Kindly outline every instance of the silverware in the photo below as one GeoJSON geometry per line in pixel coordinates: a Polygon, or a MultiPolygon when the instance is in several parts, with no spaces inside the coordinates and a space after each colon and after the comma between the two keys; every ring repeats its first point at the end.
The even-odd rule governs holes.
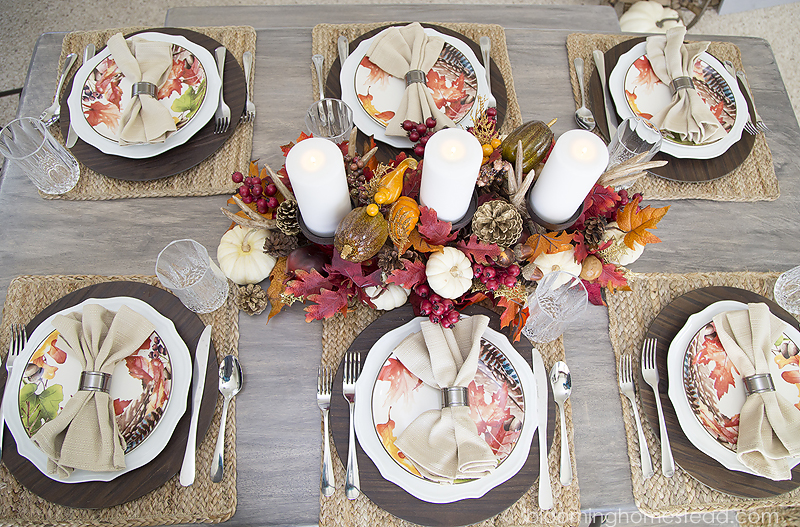
{"type": "Polygon", "coordinates": [[[483,36],[479,39],[483,62],[485,70],[486,79],[488,87],[488,94],[487,107],[496,108],[496,99],[491,92],[491,74],[490,61],[491,41],[488,36],[483,36]]]}
{"type": "Polygon", "coordinates": [[[547,384],[547,374],[542,357],[537,349],[533,347],[532,352],[537,395],[536,399],[538,420],[537,432],[539,441],[539,480],[538,503],[540,509],[547,510],[553,508],[553,498],[548,465],[547,436],[547,413],[548,407],[547,384]]]}
{"type": "Polygon", "coordinates": [[[670,477],[675,473],[675,466],[669,441],[660,399],[659,386],[659,377],[656,359],[657,339],[653,338],[645,339],[642,351],[641,367],[642,375],[646,383],[652,388],[655,395],[659,424],[661,444],[662,470],[663,475],[670,477]]]}
{"type": "Polygon", "coordinates": [[[323,461],[320,486],[322,494],[327,497],[333,494],[335,489],[334,474],[332,466],[329,435],[329,412],[333,380],[333,371],[328,367],[320,366],[318,376],[317,403],[322,413],[324,426],[323,437],[324,446],[323,455],[323,461]]]}
{"type": "Polygon", "coordinates": [[[340,63],[340,68],[343,67],[344,63],[347,58],[349,54],[349,45],[348,41],[346,37],[342,35],[338,37],[337,43],[339,55],[340,63]]]}
{"type": "MultiPolygon", "coordinates": [[[[11,339],[5,365],[7,372],[7,377],[6,384],[10,379],[15,360],[19,355],[23,348],[27,340],[26,330],[24,326],[20,324],[11,324],[11,339]]],[[[5,426],[4,407],[5,397],[0,400],[0,459],[2,456],[3,433],[5,426]]]]}
{"type": "Polygon", "coordinates": [[[550,383],[552,388],[554,399],[559,408],[560,416],[561,446],[560,479],[562,486],[569,486],[573,478],[565,418],[564,405],[571,393],[571,373],[566,363],[562,361],[558,361],[552,366],[550,374],[550,383]]]}
{"type": "Polygon", "coordinates": [[[250,78],[253,59],[253,54],[249,51],[243,52],[243,66],[245,79],[246,93],[246,107],[241,117],[242,122],[251,122],[255,119],[256,109],[255,104],[252,102],[250,92],[250,78]]]}
{"type": "MultiPolygon", "coordinates": [[[[72,125],[72,120],[70,117],[70,124],[68,129],[68,133],[66,143],[66,147],[71,149],[77,143],[78,136],[74,129],[72,125]]],[[[95,48],[94,44],[89,43],[85,48],[83,54],[83,64],[85,64],[94,56],[95,52],[95,48]]]]}
{"type": "Polygon", "coordinates": [[[357,498],[360,493],[360,482],[355,441],[354,418],[355,388],[355,384],[359,376],[361,367],[360,360],[360,353],[353,351],[349,351],[345,354],[343,372],[343,392],[344,398],[348,401],[350,418],[349,429],[349,434],[348,457],[346,471],[345,492],[348,499],[352,500],[357,498]]]}
{"type": "Polygon", "coordinates": [[[230,402],[237,393],[241,390],[242,384],[242,372],[240,364],[237,358],[231,355],[226,355],[219,368],[219,390],[223,397],[223,406],[220,426],[210,472],[212,482],[216,483],[221,481],[223,476],[223,465],[225,434],[226,419],[228,407],[230,402]]]}
{"type": "Polygon", "coordinates": [[[59,97],[62,87],[67,75],[75,62],[77,58],[77,54],[73,53],[69,53],[66,57],[58,82],[53,103],[41,113],[39,118],[45,125],[49,126],[56,122],[60,116],[60,104],[59,97]]]}
{"type": "Polygon", "coordinates": [[[212,326],[208,325],[204,329],[198,341],[194,361],[192,388],[192,410],[189,433],[183,461],[178,482],[183,486],[189,486],[194,482],[196,471],[196,449],[197,429],[200,407],[203,397],[212,326]]]}
{"type": "Polygon", "coordinates": [[[574,59],[574,64],[579,84],[581,96],[581,106],[576,110],[575,115],[576,122],[583,128],[589,131],[593,131],[596,125],[595,119],[591,111],[586,107],[585,102],[584,75],[584,60],[579,57],[574,59]]]}
{"type": "Polygon", "coordinates": [[[736,76],[747,100],[748,105],[750,109],[751,121],[757,133],[765,133],[769,131],[769,129],[761,118],[757,111],[753,97],[745,73],[741,70],[736,70],[736,76]]]}
{"type": "Polygon", "coordinates": [[[603,94],[604,108],[608,130],[609,144],[616,134],[618,126],[616,118],[615,110],[611,101],[610,93],[607,84],[605,70],[604,55],[602,51],[598,50],[593,50],[593,58],[600,80],[603,94]]]}
{"type": "Polygon", "coordinates": [[[228,129],[230,122],[231,112],[223,97],[224,85],[223,78],[226,54],[226,47],[220,46],[215,49],[215,56],[221,83],[220,90],[218,107],[215,114],[215,125],[214,134],[225,133],[228,129]]]}
{"type": "Polygon", "coordinates": [[[316,54],[312,56],[312,61],[315,67],[318,80],[319,90],[319,100],[325,99],[324,92],[324,86],[322,73],[322,69],[324,61],[324,56],[320,54],[316,54]]]}
{"type": "Polygon", "coordinates": [[[652,463],[646,440],[639,415],[635,395],[631,359],[630,354],[625,354],[621,356],[619,366],[619,384],[620,390],[630,401],[633,411],[638,433],[641,461],[643,476],[646,479],[653,475],[653,470],[652,463]]]}

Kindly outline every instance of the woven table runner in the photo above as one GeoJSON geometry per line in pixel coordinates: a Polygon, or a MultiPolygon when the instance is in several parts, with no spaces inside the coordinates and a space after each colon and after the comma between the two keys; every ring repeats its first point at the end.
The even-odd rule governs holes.
{"type": "MultiPolygon", "coordinates": [[[[733,201],[737,202],[770,201],[776,200],[780,193],[771,153],[764,134],[758,134],[751,153],[741,165],[727,175],[712,181],[704,182],[686,182],[672,181],[650,175],[645,176],[636,181],[629,190],[630,193],[641,192],[646,199],[659,200],[686,199],[704,199],[716,201],[733,201]]],[[[620,43],[640,36],[630,35],[586,34],[575,33],[567,36],[567,48],[570,65],[576,57],[583,57],[585,65],[584,80],[587,87],[595,69],[592,53],[595,49],[605,52],[620,43]]],[[[737,69],[743,69],[739,47],[731,43],[711,41],[707,51],[721,61],[731,60],[737,69]]],[[[569,67],[576,107],[580,106],[580,94],[577,77],[574,67],[569,67]]]]}
{"type": "MultiPolygon", "coordinates": [[[[514,87],[511,65],[507,49],[505,33],[501,26],[492,24],[462,23],[436,23],[436,25],[452,30],[478,43],[481,36],[489,36],[491,40],[491,57],[495,62],[500,70],[504,79],[507,93],[507,108],[506,115],[500,130],[500,134],[507,134],[523,123],[520,109],[514,87]]],[[[323,81],[327,79],[330,67],[338,56],[337,40],[339,36],[344,35],[350,43],[356,38],[372,30],[385,26],[403,22],[381,22],[364,24],[319,24],[314,27],[312,33],[312,53],[324,55],[323,72],[323,81]]],[[[311,66],[311,86],[314,100],[318,98],[318,82],[315,69],[311,66]]]]}
{"type": "MultiPolygon", "coordinates": [[[[693,290],[711,286],[725,286],[745,289],[771,299],[774,284],[780,273],[729,272],[679,274],[653,273],[628,275],[631,291],[619,291],[607,296],[609,319],[609,333],[617,364],[622,353],[641,349],[648,327],[663,308],[676,298],[693,290]]],[[[632,475],[633,493],[637,507],[646,515],[657,517],[699,512],[730,510],[753,511],[768,507],[800,505],[800,489],[770,498],[760,499],[741,498],[715,490],[698,481],[678,466],[671,479],[661,474],[661,458],[657,455],[652,456],[655,474],[648,479],[643,479],[639,452],[636,426],[624,396],[620,393],[632,475]]],[[[660,452],[660,443],[657,435],[645,418],[642,423],[650,452],[660,452]]],[[[640,368],[638,353],[633,353],[634,372],[640,368]]],[[[643,386],[637,387],[637,397],[643,386]]]]}
{"type": "MultiPolygon", "coordinates": [[[[556,421],[553,441],[549,453],[548,463],[555,506],[551,510],[543,511],[538,508],[538,478],[529,491],[510,507],[501,513],[475,525],[482,527],[531,526],[548,526],[561,525],[577,527],[581,519],[578,477],[576,469],[571,404],[567,401],[565,411],[574,479],[570,486],[563,488],[559,482],[560,454],[560,427],[556,421]]],[[[356,500],[348,500],[344,493],[345,468],[338,455],[331,435],[330,439],[335,476],[336,490],[331,497],[320,496],[320,526],[355,526],[410,527],[417,525],[396,517],[375,505],[362,492],[356,500]]],[[[352,342],[370,324],[384,313],[361,306],[343,316],[339,314],[323,321],[322,346],[322,364],[329,366],[335,370],[352,342]]],[[[554,342],[537,346],[542,355],[547,372],[556,361],[565,359],[564,341],[560,338],[554,342]]]]}
{"type": "MultiPolygon", "coordinates": [[[[0,524],[30,527],[127,526],[149,526],[186,523],[217,523],[226,521],[235,513],[237,500],[236,481],[235,401],[231,401],[226,423],[225,473],[221,483],[211,483],[210,470],[221,418],[222,398],[218,397],[214,417],[204,440],[197,445],[197,463],[196,478],[192,486],[182,488],[177,474],[160,487],[138,499],[114,507],[99,509],[78,509],[51,503],[27,490],[12,476],[4,464],[0,468],[0,524]]],[[[162,288],[156,276],[63,276],[21,276],[11,280],[3,309],[3,317],[0,326],[0,348],[5,357],[11,337],[10,328],[11,323],[27,324],[38,313],[56,300],[83,287],[110,281],[135,281],[162,288]]],[[[212,338],[219,362],[227,354],[238,355],[238,310],[232,295],[223,307],[209,314],[198,314],[204,324],[213,324],[212,338]]]]}
{"type": "MultiPolygon", "coordinates": [[[[216,152],[197,165],[181,173],[165,178],[149,181],[128,181],[103,176],[80,163],[80,178],[75,188],[63,195],[48,195],[40,192],[40,196],[47,199],[84,200],[104,200],[149,197],[206,196],[233,193],[237,185],[231,181],[230,174],[237,170],[246,172],[252,152],[253,132],[253,122],[239,122],[234,132],[216,152]]],[[[237,58],[240,63],[244,51],[256,52],[256,33],[253,27],[246,26],[187,28],[215,39],[227,48],[228,53],[237,58]]],[[[158,28],[140,27],[129,27],[95,31],[80,31],[68,33],[63,42],[58,72],[62,68],[66,55],[72,52],[80,55],[87,44],[92,43],[101,51],[111,36],[119,32],[124,35],[137,31],[158,28]]],[[[50,126],[50,131],[58,141],[64,144],[65,140],[58,125],[50,126]]],[[[251,75],[250,86],[252,91],[255,76],[251,75]]]]}

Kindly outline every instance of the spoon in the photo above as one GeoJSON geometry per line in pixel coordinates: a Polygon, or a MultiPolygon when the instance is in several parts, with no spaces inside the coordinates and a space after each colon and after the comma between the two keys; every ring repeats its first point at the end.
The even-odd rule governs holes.
{"type": "Polygon", "coordinates": [[[595,120],[591,111],[585,106],[584,83],[584,60],[579,57],[574,59],[574,63],[581,93],[581,107],[576,110],[575,114],[575,118],[579,126],[587,130],[592,131],[596,125],[595,120]]]}
{"type": "Polygon", "coordinates": [[[571,464],[565,419],[564,404],[569,397],[571,392],[571,376],[570,371],[566,363],[562,361],[558,361],[553,366],[550,373],[550,380],[555,402],[559,405],[561,433],[561,456],[560,479],[563,486],[567,486],[571,484],[573,478],[571,464]]]}
{"type": "Polygon", "coordinates": [[[223,464],[224,442],[227,410],[230,402],[233,398],[241,389],[243,380],[241,367],[237,357],[230,355],[224,357],[219,369],[219,390],[224,399],[220,427],[215,449],[210,473],[212,481],[216,483],[221,482],[223,475],[223,464]]]}

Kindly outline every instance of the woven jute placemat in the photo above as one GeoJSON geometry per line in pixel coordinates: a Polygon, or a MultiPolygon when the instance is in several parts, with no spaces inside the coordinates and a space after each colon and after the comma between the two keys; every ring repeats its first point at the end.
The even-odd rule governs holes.
{"type": "MultiPolygon", "coordinates": [[[[251,158],[253,137],[253,122],[239,122],[231,137],[213,154],[199,164],[181,173],[165,178],[149,181],[130,181],[111,178],[98,173],[80,163],[80,178],[75,188],[63,195],[48,195],[40,192],[40,196],[47,199],[84,200],[106,200],[127,198],[193,196],[206,196],[233,193],[236,187],[229,176],[236,170],[246,171],[251,158]]],[[[244,51],[256,52],[256,33],[253,27],[245,26],[215,27],[185,28],[212,37],[226,47],[229,53],[240,62],[244,51]]],[[[94,31],[79,31],[68,33],[63,42],[58,71],[60,71],[67,54],[76,53],[80,56],[86,45],[92,42],[98,50],[102,50],[110,37],[119,32],[126,34],[152,28],[144,27],[129,27],[94,31]]],[[[58,141],[64,144],[65,140],[58,125],[50,126],[50,131],[58,141]]],[[[255,76],[251,75],[250,86],[252,91],[255,76]]]]}
{"type": "MultiPolygon", "coordinates": [[[[703,199],[717,201],[733,201],[737,202],[770,201],[776,200],[780,194],[778,181],[776,176],[771,152],[762,133],[755,137],[755,143],[750,154],[742,164],[729,174],[715,180],[706,182],[684,182],[672,181],[650,175],[644,176],[635,182],[629,192],[641,192],[647,199],[660,200],[685,199],[703,199]]],[[[591,52],[596,49],[605,52],[616,45],[633,38],[640,38],[634,35],[588,34],[575,33],[567,36],[567,48],[570,65],[577,56],[583,58],[585,64],[584,73],[586,86],[596,70],[591,52]]],[[[743,69],[740,50],[733,43],[710,41],[708,52],[721,61],[731,60],[737,69],[743,69]]],[[[576,73],[573,67],[569,67],[576,107],[580,106],[580,92],[576,73]]]]}
{"type": "MultiPolygon", "coordinates": [[[[500,130],[500,134],[505,134],[522,124],[522,117],[514,87],[512,71],[507,49],[505,33],[501,26],[492,24],[462,23],[436,23],[436,25],[452,30],[478,43],[481,36],[489,36],[491,40],[491,57],[496,63],[502,74],[505,83],[507,94],[507,112],[500,130]]],[[[338,56],[337,40],[339,36],[346,36],[349,42],[372,30],[392,24],[401,24],[410,22],[382,22],[378,23],[340,24],[319,24],[314,27],[312,33],[312,53],[324,55],[323,74],[323,80],[327,79],[330,67],[338,56]]],[[[311,87],[314,99],[318,98],[318,82],[316,72],[311,66],[311,87]]]]}
{"type": "MultiPolygon", "coordinates": [[[[713,272],[705,273],[671,274],[665,273],[629,274],[628,278],[632,291],[619,291],[607,297],[609,320],[609,333],[617,364],[622,353],[641,349],[648,328],[659,312],[677,297],[696,289],[713,286],[735,287],[751,291],[771,299],[774,284],[780,273],[740,272],[713,272]]],[[[699,512],[735,510],[756,512],[767,507],[800,505],[800,489],[770,498],[752,499],[737,497],[713,489],[700,482],[679,467],[671,478],[661,475],[661,456],[652,456],[655,474],[648,479],[643,479],[638,447],[637,429],[624,395],[620,394],[631,466],[633,493],[637,507],[646,515],[657,517],[699,512]]],[[[658,437],[646,420],[642,423],[650,452],[657,452],[661,449],[658,437]]],[[[640,368],[638,354],[633,353],[634,370],[640,368]]]]}
{"type": "MultiPolygon", "coordinates": [[[[138,499],[113,507],[101,509],[78,509],[51,503],[27,490],[11,475],[4,463],[0,468],[0,524],[30,527],[127,526],[149,526],[188,523],[217,523],[226,521],[235,513],[237,501],[236,480],[236,455],[235,402],[231,401],[226,423],[225,475],[220,483],[211,483],[210,468],[221,418],[222,398],[218,398],[214,416],[205,439],[197,445],[197,469],[195,482],[189,487],[180,486],[177,474],[160,487],[138,499]]],[[[139,282],[162,288],[156,276],[137,275],[121,276],[75,275],[71,276],[52,275],[48,276],[19,276],[11,281],[3,309],[2,322],[0,326],[0,348],[5,356],[11,338],[10,327],[12,323],[27,324],[38,313],[59,298],[84,287],[105,282],[122,281],[139,282]]],[[[231,295],[224,306],[211,313],[199,315],[204,324],[213,324],[212,339],[219,362],[226,354],[238,355],[238,309],[231,295]]]]}
{"type": "MultiPolygon", "coordinates": [[[[552,510],[544,511],[538,508],[538,478],[529,491],[510,507],[501,513],[475,525],[483,527],[557,526],[577,526],[581,520],[578,477],[575,463],[573,426],[571,406],[568,401],[565,407],[565,421],[567,426],[574,479],[570,486],[564,487],[559,484],[560,450],[560,425],[556,422],[552,447],[549,452],[548,462],[555,506],[552,510]]],[[[363,493],[355,500],[348,500],[344,493],[345,468],[336,452],[331,434],[330,440],[335,474],[336,490],[331,497],[320,496],[320,514],[319,523],[321,527],[357,526],[410,527],[415,525],[383,510],[369,500],[363,493]]],[[[384,313],[361,306],[344,316],[339,314],[323,321],[322,346],[322,364],[336,369],[350,345],[365,328],[384,313]]],[[[550,343],[536,346],[541,353],[547,370],[556,362],[565,358],[564,342],[560,338],[550,343]]]]}

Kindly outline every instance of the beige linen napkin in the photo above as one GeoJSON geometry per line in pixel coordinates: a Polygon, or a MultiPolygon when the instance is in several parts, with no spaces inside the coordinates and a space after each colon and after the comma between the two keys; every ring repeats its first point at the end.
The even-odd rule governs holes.
{"type": "MultiPolygon", "coordinates": [[[[71,397],[57,417],[43,425],[32,438],[37,445],[48,457],[48,471],[66,477],[75,469],[98,471],[113,471],[125,468],[124,445],[116,423],[112,400],[108,393],[81,390],[71,397]]],[[[132,354],[154,332],[154,327],[147,319],[125,306],[115,313],[95,304],[88,304],[79,312],[56,316],[51,323],[59,333],[56,346],[79,361],[84,371],[99,371],[111,374],[119,361],[132,354]]]]}
{"type": "MultiPolygon", "coordinates": [[[[442,37],[426,35],[423,28],[417,21],[406,26],[387,28],[376,36],[366,54],[370,61],[392,76],[405,80],[405,74],[412,70],[421,70],[426,75],[436,62],[444,45],[442,37]]],[[[407,118],[417,123],[424,123],[428,117],[434,117],[437,122],[436,130],[446,127],[455,127],[455,123],[436,107],[433,97],[423,81],[408,84],[393,118],[387,124],[386,135],[406,137],[407,133],[401,126],[407,118]]]]}
{"type": "MultiPolygon", "coordinates": [[[[682,139],[698,143],[714,142],[728,134],[694,88],[679,89],[673,95],[671,103],[651,118],[651,122],[660,129],[677,133],[682,139]]],[[[647,38],[646,48],[647,56],[654,72],[663,83],[669,85],[675,77],[692,77],[693,67],[699,55],[707,49],[709,42],[700,42],[688,44],[682,43],[687,29],[683,25],[668,29],[665,35],[651,36],[647,38]]]]}
{"type": "MultiPolygon", "coordinates": [[[[491,472],[497,465],[496,457],[484,439],[479,435],[468,406],[458,406],[423,412],[401,434],[395,444],[423,475],[436,481],[452,483],[457,479],[474,479],[482,477],[491,472]]],[[[490,320],[485,315],[476,315],[459,321],[451,330],[425,320],[421,324],[421,331],[410,335],[400,343],[394,351],[401,363],[425,383],[435,388],[458,387],[467,387],[473,379],[476,372],[480,350],[480,340],[490,320]]]]}
{"type": "MultiPolygon", "coordinates": [[[[775,480],[788,480],[792,478],[788,458],[800,455],[800,411],[776,391],[750,394],[740,412],[737,457],[744,465],[762,476],[775,480]]],[[[719,314],[713,318],[717,334],[726,353],[744,378],[760,373],[768,373],[772,356],[771,347],[784,331],[786,324],[771,313],[765,303],[748,304],[748,310],[731,311],[719,314]]]]}
{"type": "MultiPolygon", "coordinates": [[[[171,43],[145,40],[139,37],[132,37],[128,43],[120,32],[109,38],[108,46],[116,64],[128,80],[135,83],[140,81],[152,83],[158,89],[166,79],[172,67],[171,43]]],[[[122,115],[118,129],[119,145],[150,143],[163,143],[168,133],[176,131],[176,125],[168,109],[155,98],[147,94],[139,94],[129,102],[122,115]]]]}

